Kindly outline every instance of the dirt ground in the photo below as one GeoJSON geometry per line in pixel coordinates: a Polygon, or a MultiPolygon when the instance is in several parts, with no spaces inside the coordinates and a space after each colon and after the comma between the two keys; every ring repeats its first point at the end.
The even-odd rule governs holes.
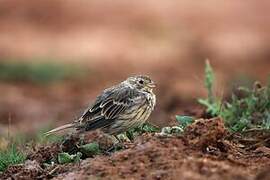
{"type": "Polygon", "coordinates": [[[251,148],[251,145],[244,144],[244,138],[235,138],[236,134],[231,134],[226,131],[222,120],[218,118],[212,119],[200,119],[188,127],[183,135],[179,136],[166,136],[159,134],[144,134],[136,138],[133,143],[125,143],[125,149],[111,154],[94,156],[94,158],[88,158],[78,163],[63,165],[57,165],[48,168],[42,164],[58,154],[60,148],[57,144],[49,146],[36,148],[28,157],[28,161],[23,165],[17,165],[9,167],[0,177],[2,179],[8,178],[19,179],[96,179],[185,179],[190,180],[209,179],[214,180],[221,179],[262,180],[266,180],[270,178],[269,169],[270,171],[270,144],[261,144],[251,148]]]}

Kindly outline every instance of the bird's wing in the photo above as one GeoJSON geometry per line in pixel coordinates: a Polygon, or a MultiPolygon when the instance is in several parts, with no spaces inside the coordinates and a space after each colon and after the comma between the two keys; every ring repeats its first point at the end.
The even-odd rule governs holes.
{"type": "Polygon", "coordinates": [[[114,123],[115,119],[121,115],[124,111],[135,103],[136,103],[137,99],[144,96],[142,93],[136,90],[129,87],[123,86],[119,86],[115,88],[111,88],[106,90],[99,96],[97,98],[93,105],[85,111],[81,118],[77,121],[78,126],[78,129],[83,129],[87,131],[104,127],[108,126],[114,123]]]}

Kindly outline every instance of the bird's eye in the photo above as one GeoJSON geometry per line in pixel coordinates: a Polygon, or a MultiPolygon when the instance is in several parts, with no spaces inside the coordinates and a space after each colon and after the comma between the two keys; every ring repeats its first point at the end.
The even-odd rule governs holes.
{"type": "Polygon", "coordinates": [[[139,80],[139,84],[143,84],[145,82],[143,80],[139,80]]]}

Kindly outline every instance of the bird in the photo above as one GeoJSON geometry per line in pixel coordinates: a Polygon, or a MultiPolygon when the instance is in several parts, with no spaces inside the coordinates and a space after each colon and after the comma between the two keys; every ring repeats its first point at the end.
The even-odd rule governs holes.
{"type": "Polygon", "coordinates": [[[147,120],[154,109],[156,102],[156,96],[153,91],[156,86],[155,82],[148,76],[144,75],[136,75],[130,77],[118,84],[102,91],[100,95],[98,95],[96,99],[84,112],[80,117],[73,122],[48,131],[45,135],[50,135],[62,130],[67,129],[74,129],[78,133],[83,133],[99,129],[103,132],[110,135],[116,136],[129,130],[130,129],[143,125],[147,120]]]}

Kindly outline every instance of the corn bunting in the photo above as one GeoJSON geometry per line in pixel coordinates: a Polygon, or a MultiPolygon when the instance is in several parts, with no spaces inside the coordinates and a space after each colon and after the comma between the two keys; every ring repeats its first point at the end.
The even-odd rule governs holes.
{"type": "Polygon", "coordinates": [[[124,132],[132,128],[142,125],[148,118],[153,110],[156,103],[156,98],[153,92],[153,88],[155,87],[155,83],[147,76],[141,75],[130,77],[121,83],[104,90],[96,99],[94,103],[90,107],[86,109],[82,116],[77,120],[72,123],[61,126],[46,133],[48,135],[61,130],[71,128],[75,129],[77,132],[81,133],[97,129],[99,129],[108,134],[112,135],[116,135],[124,132]]]}

